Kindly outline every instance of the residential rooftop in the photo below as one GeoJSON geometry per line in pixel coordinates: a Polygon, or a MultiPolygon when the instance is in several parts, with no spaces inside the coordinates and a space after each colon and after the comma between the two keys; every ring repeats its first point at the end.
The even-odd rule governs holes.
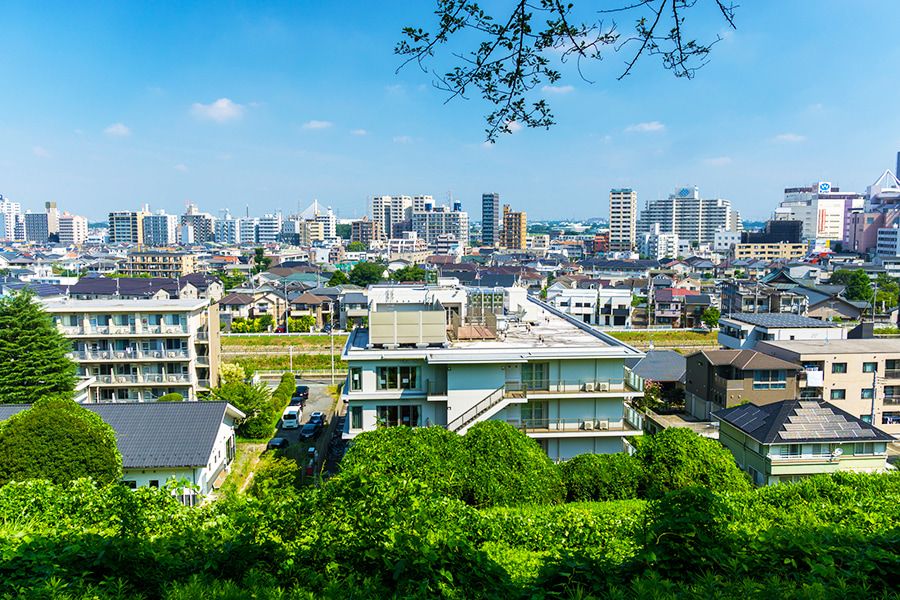
{"type": "Polygon", "coordinates": [[[801,354],[861,354],[894,353],[900,354],[900,339],[882,338],[868,338],[864,339],[814,340],[779,341],[767,341],[759,343],[759,347],[765,345],[779,348],[801,354]]]}
{"type": "Polygon", "coordinates": [[[841,326],[835,324],[816,319],[788,313],[731,313],[724,316],[725,319],[743,322],[756,326],[768,328],[836,328],[841,326]]]}
{"type": "Polygon", "coordinates": [[[46,311],[52,313],[63,313],[89,310],[93,312],[102,311],[118,312],[167,311],[190,311],[204,309],[210,302],[205,299],[89,299],[54,298],[41,300],[41,304],[46,311]]]}

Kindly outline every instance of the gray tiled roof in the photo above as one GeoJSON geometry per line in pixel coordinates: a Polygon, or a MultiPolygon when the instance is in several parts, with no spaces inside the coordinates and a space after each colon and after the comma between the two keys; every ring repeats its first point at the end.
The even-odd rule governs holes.
{"type": "Polygon", "coordinates": [[[638,376],[646,380],[665,382],[677,382],[683,379],[686,369],[686,357],[672,350],[649,350],[645,357],[632,367],[632,371],[638,376]]]}
{"type": "MultiPolygon", "coordinates": [[[[196,467],[207,464],[227,407],[225,402],[150,402],[142,403],[86,404],[82,406],[97,414],[114,429],[124,468],[151,468],[196,467]]],[[[31,406],[27,405],[0,405],[0,420],[4,420],[31,406]]]]}
{"type": "Polygon", "coordinates": [[[816,319],[787,313],[732,313],[725,316],[726,318],[741,321],[752,325],[770,328],[834,328],[835,324],[816,319]]]}

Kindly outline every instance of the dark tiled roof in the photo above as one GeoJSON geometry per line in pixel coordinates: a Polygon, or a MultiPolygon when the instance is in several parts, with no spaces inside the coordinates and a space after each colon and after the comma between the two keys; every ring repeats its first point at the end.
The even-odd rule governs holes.
{"type": "Polygon", "coordinates": [[[253,294],[233,293],[228,294],[220,300],[220,305],[233,306],[247,305],[253,302],[253,294]]]}
{"type": "Polygon", "coordinates": [[[836,325],[820,320],[787,313],[732,313],[725,316],[727,318],[747,323],[757,326],[771,328],[831,328],[836,325]]]}
{"type": "Polygon", "coordinates": [[[715,412],[712,416],[732,425],[761,443],[770,444],[840,441],[894,441],[893,437],[856,417],[824,401],[818,400],[787,400],[760,406],[746,404],[715,412]]]}
{"type": "Polygon", "coordinates": [[[711,364],[716,366],[731,365],[743,370],[760,369],[775,369],[794,370],[799,369],[800,365],[783,360],[767,354],[753,350],[703,350],[699,353],[704,355],[711,364]]]}
{"type": "Polygon", "coordinates": [[[649,350],[645,357],[632,367],[632,371],[640,377],[646,380],[665,382],[677,382],[683,379],[686,369],[686,357],[672,350],[649,350]]]}
{"type": "MultiPolygon", "coordinates": [[[[195,467],[207,464],[220,427],[226,414],[227,402],[150,402],[144,403],[91,404],[82,405],[97,414],[115,430],[118,448],[125,468],[195,467]]],[[[31,405],[0,405],[0,420],[4,420],[31,405]]]]}
{"type": "Polygon", "coordinates": [[[164,290],[174,297],[178,295],[178,280],[173,278],[126,278],[87,277],[79,279],[74,285],[69,286],[69,293],[75,295],[112,295],[152,297],[160,291],[164,290]]]}

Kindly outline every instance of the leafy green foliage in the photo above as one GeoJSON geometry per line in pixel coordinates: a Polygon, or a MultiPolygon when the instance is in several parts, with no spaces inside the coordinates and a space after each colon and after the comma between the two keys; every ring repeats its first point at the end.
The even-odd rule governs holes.
{"type": "Polygon", "coordinates": [[[849,300],[858,301],[872,301],[874,294],[872,284],[869,277],[863,269],[838,269],[833,272],[829,283],[835,285],[844,285],[846,288],[843,295],[849,300]]]}
{"type": "Polygon", "coordinates": [[[358,262],[351,270],[349,277],[349,281],[351,284],[363,287],[383,281],[385,269],[384,265],[368,262],[358,262]]]}
{"type": "Polygon", "coordinates": [[[347,247],[347,251],[352,252],[363,252],[367,249],[365,244],[359,241],[351,241],[347,247]]]}
{"type": "Polygon", "coordinates": [[[244,369],[241,365],[232,363],[221,363],[219,370],[219,378],[224,383],[237,383],[245,381],[247,376],[244,369]]]}
{"type": "Polygon", "coordinates": [[[289,328],[290,332],[308,332],[316,326],[316,318],[310,315],[304,315],[300,317],[289,319],[289,328]]]}
{"type": "Polygon", "coordinates": [[[423,282],[426,278],[426,271],[420,267],[415,265],[411,265],[399,269],[391,274],[391,280],[398,282],[423,282]]]}
{"type": "Polygon", "coordinates": [[[239,317],[232,320],[231,329],[231,333],[259,333],[268,332],[274,325],[274,318],[270,315],[264,315],[256,318],[247,318],[239,317]]]}
{"type": "Polygon", "coordinates": [[[287,457],[274,457],[258,467],[254,474],[250,491],[254,496],[261,497],[273,493],[280,493],[286,490],[297,488],[300,484],[302,473],[300,466],[295,459],[287,457]]]}
{"type": "Polygon", "coordinates": [[[241,272],[235,269],[230,272],[220,271],[213,273],[222,283],[225,290],[228,290],[239,287],[245,283],[247,279],[241,272]]]}
{"type": "Polygon", "coordinates": [[[263,383],[252,384],[241,381],[236,382],[225,383],[211,391],[211,399],[228,402],[243,412],[247,416],[237,427],[238,434],[247,438],[260,439],[270,435],[274,426],[277,416],[268,387],[263,383]]]}
{"type": "Polygon", "coordinates": [[[641,464],[636,458],[624,453],[602,455],[586,454],[576,456],[561,465],[561,473],[569,502],[590,501],[625,500],[637,498],[643,479],[641,464]]]}
{"type": "Polygon", "coordinates": [[[720,310],[714,306],[710,306],[705,309],[701,315],[701,319],[706,326],[711,329],[718,327],[718,323],[721,316],[720,310]]]}
{"type": "Polygon", "coordinates": [[[118,451],[114,430],[96,414],[80,406],[70,399],[57,397],[39,400],[31,407],[0,423],[0,485],[13,481],[22,481],[30,479],[47,479],[55,483],[66,483],[82,477],[90,477],[101,483],[117,481],[122,476],[122,458],[118,451]]]}
{"type": "Polygon", "coordinates": [[[750,488],[749,479],[735,464],[732,454],[717,441],[702,437],[685,428],[669,428],[655,434],[637,438],[637,451],[635,456],[642,464],[645,478],[644,491],[649,498],[657,498],[671,491],[697,485],[721,492],[747,492],[750,488]]]}
{"type": "Polygon", "coordinates": [[[329,287],[334,287],[348,284],[350,283],[350,279],[347,274],[339,270],[335,270],[332,274],[326,285],[329,287]]]}
{"type": "Polygon", "coordinates": [[[898,306],[898,297],[900,297],[900,284],[897,279],[891,277],[885,273],[879,273],[876,278],[877,292],[875,295],[875,301],[881,311],[884,312],[894,307],[898,306]]]}
{"type": "Polygon", "coordinates": [[[184,400],[183,396],[180,393],[174,392],[173,393],[169,393],[162,396],[157,399],[158,402],[180,402],[184,400]]]}
{"type": "Polygon", "coordinates": [[[59,395],[72,396],[75,385],[76,365],[66,356],[72,346],[59,332],[50,316],[39,307],[31,292],[23,291],[0,299],[0,403],[33,403],[46,396],[59,395]]]}
{"type": "Polygon", "coordinates": [[[268,270],[272,262],[272,258],[265,256],[265,249],[261,247],[254,249],[254,253],[252,259],[254,266],[254,273],[257,273],[268,270]]]}
{"type": "Polygon", "coordinates": [[[467,501],[477,507],[529,504],[551,504],[561,502],[565,496],[565,489],[558,469],[535,441],[523,435],[507,423],[489,420],[477,423],[469,429],[463,438],[463,444],[468,453],[469,463],[467,501]]]}

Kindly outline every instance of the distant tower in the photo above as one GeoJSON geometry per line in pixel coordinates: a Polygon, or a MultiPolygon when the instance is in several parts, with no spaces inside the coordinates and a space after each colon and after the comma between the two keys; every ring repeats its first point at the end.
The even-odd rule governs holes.
{"type": "Polygon", "coordinates": [[[896,168],[895,173],[894,171],[896,177],[900,178],[900,152],[898,152],[897,155],[896,168]]]}
{"type": "Polygon", "coordinates": [[[482,197],[482,243],[486,246],[497,246],[500,242],[500,237],[499,233],[501,221],[500,204],[500,193],[484,193],[482,197]]]}

